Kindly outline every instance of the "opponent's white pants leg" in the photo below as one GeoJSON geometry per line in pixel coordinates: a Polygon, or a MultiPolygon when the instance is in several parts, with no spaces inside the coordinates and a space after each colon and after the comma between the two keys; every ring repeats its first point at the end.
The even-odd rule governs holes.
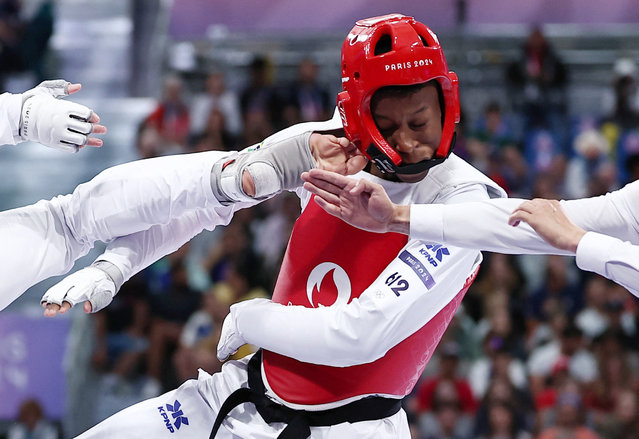
{"type": "MultiPolygon", "coordinates": [[[[177,389],[155,398],[137,404],[114,415],[77,437],[77,439],[146,438],[160,439],[179,438],[208,439],[216,416],[221,405],[232,392],[241,387],[246,387],[247,378],[246,367],[248,357],[238,361],[230,361],[224,364],[222,371],[211,376],[202,370],[197,380],[189,380],[177,389]],[[177,417],[173,417],[177,400],[182,411],[181,417],[187,417],[188,425],[180,421],[180,429],[174,428],[177,417]],[[170,431],[164,412],[169,420],[174,431],[170,431]]],[[[411,439],[405,412],[401,409],[397,414],[381,420],[361,422],[351,424],[345,423],[328,427],[311,427],[311,439],[342,439],[346,438],[369,439],[411,439]]],[[[218,432],[216,439],[275,439],[286,425],[280,423],[266,424],[252,404],[242,404],[231,411],[218,432]]]]}
{"type": "Polygon", "coordinates": [[[220,206],[213,194],[210,185],[210,174],[213,164],[229,153],[214,151],[209,152],[171,156],[133,162],[107,169],[90,181],[80,185],[70,194],[9,211],[0,212],[0,310],[4,308],[31,286],[49,277],[66,273],[73,265],[74,261],[88,252],[96,241],[109,241],[115,238],[146,230],[157,224],[167,224],[171,219],[193,210],[220,206]]]}

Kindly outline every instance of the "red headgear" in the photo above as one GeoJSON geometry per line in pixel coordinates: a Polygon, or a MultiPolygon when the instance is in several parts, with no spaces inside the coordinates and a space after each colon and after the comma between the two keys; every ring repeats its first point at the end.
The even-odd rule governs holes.
{"type": "Polygon", "coordinates": [[[460,119],[458,84],[457,75],[449,70],[441,47],[435,34],[426,26],[413,18],[399,14],[392,14],[357,21],[344,42],[342,49],[342,81],[343,91],[338,94],[337,102],[346,136],[385,173],[397,172],[407,174],[417,173],[440,163],[448,157],[453,148],[455,139],[455,125],[460,119]],[[377,128],[371,113],[370,102],[374,92],[384,86],[421,84],[435,79],[440,84],[445,104],[443,130],[440,143],[432,159],[423,161],[416,164],[402,165],[400,156],[386,141],[377,128]],[[375,54],[375,48],[382,37],[390,41],[391,51],[375,54]]]}

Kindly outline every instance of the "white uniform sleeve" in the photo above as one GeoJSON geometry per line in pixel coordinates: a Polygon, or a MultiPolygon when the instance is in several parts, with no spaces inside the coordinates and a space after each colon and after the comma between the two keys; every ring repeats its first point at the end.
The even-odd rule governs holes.
{"type": "MultiPolygon", "coordinates": [[[[410,234],[411,238],[510,254],[532,253],[573,254],[555,248],[547,243],[529,226],[523,223],[516,227],[509,226],[507,222],[511,212],[526,200],[510,198],[460,204],[438,205],[411,205],[410,234]]],[[[639,182],[635,182],[618,191],[603,196],[586,199],[562,201],[562,205],[568,217],[579,226],[588,231],[594,231],[639,244],[639,182]]]]}
{"type": "Polygon", "coordinates": [[[175,251],[205,229],[212,230],[218,225],[226,225],[231,221],[234,211],[257,204],[253,203],[237,203],[231,206],[212,209],[204,209],[188,212],[181,216],[172,220],[168,223],[154,226],[144,231],[117,238],[110,243],[104,253],[95,260],[112,262],[122,273],[125,281],[164,256],[175,251]]]}
{"type": "Polygon", "coordinates": [[[19,134],[20,115],[22,107],[22,96],[19,94],[4,93],[0,95],[0,145],[4,145],[8,144],[13,145],[21,141],[19,134]]]}
{"type": "Polygon", "coordinates": [[[579,268],[597,273],[618,283],[639,298],[639,247],[626,241],[593,232],[587,232],[579,243],[576,254],[576,261],[579,268]]]}
{"type": "Polygon", "coordinates": [[[510,198],[512,199],[494,199],[486,201],[457,204],[419,205],[411,205],[410,218],[410,234],[411,238],[496,252],[512,254],[533,253],[572,254],[557,249],[547,243],[529,226],[523,223],[516,227],[508,226],[508,218],[513,210],[526,200],[510,198]]]}

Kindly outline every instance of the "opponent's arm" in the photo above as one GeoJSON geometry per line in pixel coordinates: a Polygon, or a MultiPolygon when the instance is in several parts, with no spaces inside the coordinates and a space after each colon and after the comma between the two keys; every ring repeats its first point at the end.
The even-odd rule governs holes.
{"type": "MultiPolygon", "coordinates": [[[[576,262],[580,269],[595,272],[620,284],[639,297],[639,247],[610,236],[594,232],[587,232],[569,219],[560,203],[554,200],[535,199],[521,204],[512,214],[509,221],[512,225],[523,221],[530,225],[544,240],[554,247],[563,249],[576,254],[576,262]]],[[[628,222],[632,223],[632,216],[627,214],[628,222]]],[[[604,196],[600,201],[606,201],[604,196]]]]}
{"type": "MultiPolygon", "coordinates": [[[[303,175],[305,188],[316,195],[315,201],[328,212],[357,227],[376,232],[392,231],[409,234],[412,238],[510,254],[533,253],[572,254],[568,249],[558,249],[545,241],[527,224],[522,224],[517,227],[507,227],[508,219],[513,211],[527,200],[511,198],[454,204],[425,204],[399,205],[392,203],[381,186],[370,181],[354,179],[320,170],[313,170],[303,175]]],[[[562,201],[567,216],[577,225],[587,231],[592,231],[639,243],[639,223],[637,219],[639,200],[639,181],[605,196],[587,199],[562,201]]]]}
{"type": "Polygon", "coordinates": [[[46,146],[69,152],[76,152],[86,145],[98,147],[102,145],[102,140],[92,135],[106,133],[106,127],[99,124],[100,120],[99,116],[86,106],[69,101],[58,99],[81,90],[81,84],[72,84],[63,80],[52,80],[43,82],[36,87],[21,94],[15,94],[5,93],[0,96],[0,117],[3,121],[0,125],[0,144],[14,144],[28,140],[38,142],[46,146]]]}

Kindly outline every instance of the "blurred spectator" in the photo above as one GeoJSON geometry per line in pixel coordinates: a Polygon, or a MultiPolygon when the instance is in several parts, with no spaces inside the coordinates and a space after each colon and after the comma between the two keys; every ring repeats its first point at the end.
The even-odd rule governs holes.
{"type": "Polygon", "coordinates": [[[227,151],[236,149],[236,138],[226,127],[226,122],[225,115],[218,109],[212,109],[209,114],[203,132],[192,139],[191,144],[190,152],[198,152],[216,150],[227,151]]]}
{"type": "Polygon", "coordinates": [[[159,148],[160,155],[181,152],[186,145],[189,130],[190,119],[189,110],[185,103],[183,95],[183,84],[181,79],[175,75],[171,75],[165,79],[163,87],[163,95],[162,99],[157,106],[145,120],[143,125],[152,127],[159,133],[161,141],[159,148]]]}
{"type": "Polygon", "coordinates": [[[503,148],[516,146],[515,136],[511,128],[503,116],[500,105],[495,101],[490,101],[485,107],[482,115],[475,124],[474,130],[470,134],[466,142],[466,149],[470,155],[469,160],[474,166],[486,173],[490,173],[491,157],[497,157],[503,148]]]}
{"type": "Polygon", "coordinates": [[[4,88],[4,80],[8,74],[27,72],[32,73],[36,84],[48,78],[44,71],[46,54],[48,49],[48,44],[53,32],[53,0],[43,0],[32,17],[26,20],[21,17],[21,0],[0,0],[0,89],[4,88]]]}
{"type": "Polygon", "coordinates": [[[573,142],[575,156],[569,161],[566,173],[565,186],[565,195],[572,199],[589,197],[603,194],[615,189],[616,180],[614,166],[609,157],[610,151],[610,145],[607,140],[599,131],[592,129],[580,133],[573,142]]]}
{"type": "Polygon", "coordinates": [[[639,155],[639,140],[637,140],[639,128],[639,117],[637,79],[637,67],[635,61],[630,58],[619,58],[613,66],[613,76],[612,89],[614,97],[610,100],[614,101],[613,109],[601,119],[601,130],[611,146],[613,151],[612,155],[616,160],[617,170],[622,184],[635,180],[629,178],[632,172],[634,157],[639,155]]]}
{"type": "Polygon", "coordinates": [[[486,433],[477,437],[481,439],[529,439],[533,436],[521,426],[517,424],[516,416],[513,407],[504,402],[496,402],[489,405],[486,415],[488,420],[488,429],[486,433]]]}
{"type": "Polygon", "coordinates": [[[136,136],[136,148],[139,158],[143,159],[156,157],[162,154],[163,145],[162,143],[162,139],[158,130],[153,126],[146,124],[144,121],[138,125],[136,136]]]}
{"type": "Polygon", "coordinates": [[[512,385],[518,389],[522,390],[526,388],[527,382],[525,365],[520,359],[514,358],[507,347],[503,338],[495,332],[489,332],[486,336],[482,344],[484,348],[484,356],[478,359],[472,364],[468,373],[468,379],[474,395],[476,399],[482,399],[485,395],[491,381],[497,378],[506,380],[512,385]]]}
{"type": "Polygon", "coordinates": [[[624,390],[629,390],[635,392],[639,392],[639,381],[637,375],[632,371],[625,352],[621,348],[620,342],[615,353],[609,352],[605,355],[599,355],[598,359],[599,367],[599,376],[592,386],[591,390],[587,395],[587,402],[589,407],[596,411],[599,417],[603,418],[614,411],[617,398],[624,390]]]}
{"type": "Polygon", "coordinates": [[[28,399],[20,405],[17,422],[10,426],[7,435],[7,439],[57,439],[59,436],[58,430],[52,423],[45,419],[42,408],[37,400],[33,399],[28,399]]]}
{"type": "Polygon", "coordinates": [[[233,136],[237,136],[241,134],[242,130],[242,117],[239,103],[239,99],[236,93],[226,87],[224,75],[221,71],[212,71],[206,79],[205,92],[197,95],[194,97],[190,112],[191,118],[191,134],[198,135],[206,131],[210,113],[214,110],[221,112],[226,123],[226,127],[233,136]]]}
{"type": "MultiPolygon", "coordinates": [[[[245,134],[252,132],[255,128],[252,124],[259,124],[259,127],[265,129],[270,133],[282,126],[281,119],[282,113],[282,106],[279,98],[272,84],[272,67],[265,56],[257,55],[250,64],[249,69],[249,81],[240,94],[240,106],[244,124],[245,134]]],[[[254,142],[250,141],[245,144],[248,145],[261,141],[264,137],[254,142]]]]}
{"type": "Polygon", "coordinates": [[[529,132],[534,129],[545,128],[561,138],[563,120],[566,112],[566,86],[568,82],[567,68],[557,55],[539,27],[535,27],[530,33],[522,49],[520,59],[508,67],[507,77],[515,93],[515,108],[523,114],[525,121],[525,131],[529,132]]]}
{"type": "Polygon", "coordinates": [[[197,378],[197,371],[200,367],[210,373],[218,372],[221,368],[221,364],[216,356],[216,348],[221,328],[221,323],[228,308],[221,306],[216,298],[216,291],[214,287],[202,297],[202,304],[199,310],[191,315],[184,326],[180,335],[179,346],[173,357],[176,372],[180,381],[185,381],[191,378],[197,378]]]}
{"type": "Polygon", "coordinates": [[[266,202],[266,208],[270,209],[270,213],[264,219],[256,221],[252,228],[255,239],[254,247],[258,255],[262,258],[265,270],[270,271],[276,271],[280,264],[287,244],[295,222],[300,212],[300,202],[296,194],[284,193],[279,196],[266,202]]]}
{"type": "Polygon", "coordinates": [[[465,300],[469,303],[480,301],[475,306],[476,312],[468,311],[474,319],[480,321],[479,325],[484,327],[482,334],[480,329],[480,340],[488,331],[488,327],[492,317],[492,311],[500,307],[506,307],[513,315],[516,322],[515,333],[523,332],[523,309],[526,290],[526,283],[522,272],[517,263],[517,259],[513,256],[494,253],[486,253],[483,267],[477,279],[470,289],[465,300]]]}
{"type": "Polygon", "coordinates": [[[332,109],[332,103],[326,88],[320,85],[317,78],[319,66],[309,58],[305,58],[300,63],[298,67],[298,75],[296,80],[285,88],[285,103],[286,107],[285,111],[286,117],[284,124],[288,126],[303,121],[312,121],[325,120],[330,118],[330,113],[332,109]]]}
{"type": "Polygon", "coordinates": [[[639,404],[637,390],[623,389],[615,397],[614,411],[611,415],[600,420],[595,429],[606,439],[632,439],[636,438],[639,431],[639,404]]]}
{"type": "Polygon", "coordinates": [[[144,391],[148,397],[154,394],[159,394],[163,388],[172,386],[175,378],[167,365],[171,364],[168,360],[177,346],[184,325],[192,313],[198,309],[201,298],[200,293],[191,289],[188,283],[187,269],[182,254],[177,255],[174,253],[170,259],[170,268],[166,285],[162,292],[153,294],[150,301],[150,307],[152,316],[149,333],[148,366],[148,373],[149,379],[144,391]]]}
{"type": "Polygon", "coordinates": [[[457,344],[453,342],[448,342],[437,348],[440,354],[439,373],[432,377],[426,379],[418,385],[416,392],[418,406],[417,411],[420,413],[431,410],[434,406],[438,387],[443,383],[451,383],[455,390],[455,399],[459,402],[459,407],[464,413],[473,414],[477,407],[477,403],[474,398],[471,388],[467,380],[459,375],[459,348],[457,344]]]}
{"type": "Polygon", "coordinates": [[[516,389],[506,376],[495,376],[491,381],[487,391],[485,395],[482,399],[475,418],[475,423],[473,433],[473,437],[492,437],[497,434],[496,430],[503,430],[505,426],[511,429],[512,434],[520,434],[524,437],[525,432],[529,431],[533,425],[534,421],[533,413],[533,404],[530,394],[525,390],[516,389]],[[509,408],[510,414],[500,413],[493,413],[492,416],[496,416],[500,419],[491,419],[491,411],[496,406],[505,406],[509,408]],[[506,416],[508,419],[501,419],[506,416]]]}
{"type": "Polygon", "coordinates": [[[103,378],[103,382],[107,389],[114,390],[121,386],[137,372],[141,361],[148,350],[148,328],[149,318],[147,286],[141,276],[137,275],[122,285],[121,289],[110,305],[94,315],[94,319],[96,331],[96,342],[92,358],[92,363],[95,369],[106,374],[103,378]]]}
{"type": "Polygon", "coordinates": [[[581,306],[582,302],[582,293],[571,271],[573,266],[568,264],[573,261],[563,256],[550,255],[546,257],[546,267],[545,280],[544,284],[530,295],[528,305],[530,317],[542,321],[547,319],[550,314],[559,308],[567,312],[569,316],[573,316],[581,306]]]}
{"type": "Polygon", "coordinates": [[[602,120],[602,128],[607,136],[611,144],[615,145],[621,132],[639,128],[639,110],[637,107],[637,67],[635,61],[630,58],[620,58],[615,61],[613,68],[613,79],[612,83],[613,99],[613,109],[602,120]]]}
{"type": "Polygon", "coordinates": [[[441,380],[436,387],[432,396],[432,403],[431,410],[423,413],[419,418],[420,428],[420,436],[429,439],[470,439],[472,416],[470,413],[465,413],[462,409],[462,404],[459,398],[459,393],[454,381],[450,380],[441,380]]]}
{"type": "Polygon", "coordinates": [[[531,392],[536,395],[545,389],[557,389],[557,374],[565,372],[574,379],[584,384],[591,384],[598,376],[598,366],[595,358],[591,352],[584,348],[582,332],[578,327],[571,323],[562,331],[560,340],[550,342],[537,348],[531,352],[528,362],[528,366],[531,392]]]}
{"type": "Polygon", "coordinates": [[[561,439],[565,438],[584,439],[597,439],[599,436],[591,429],[586,426],[584,421],[585,411],[581,395],[574,389],[572,390],[565,390],[559,394],[555,408],[556,421],[555,425],[544,429],[538,437],[540,439],[561,439]]]}
{"type": "Polygon", "coordinates": [[[609,292],[609,286],[611,281],[601,276],[595,274],[589,277],[585,285],[585,292],[586,306],[575,316],[575,323],[589,340],[592,340],[603,333],[606,329],[608,325],[605,308],[607,296],[609,292]]]}

